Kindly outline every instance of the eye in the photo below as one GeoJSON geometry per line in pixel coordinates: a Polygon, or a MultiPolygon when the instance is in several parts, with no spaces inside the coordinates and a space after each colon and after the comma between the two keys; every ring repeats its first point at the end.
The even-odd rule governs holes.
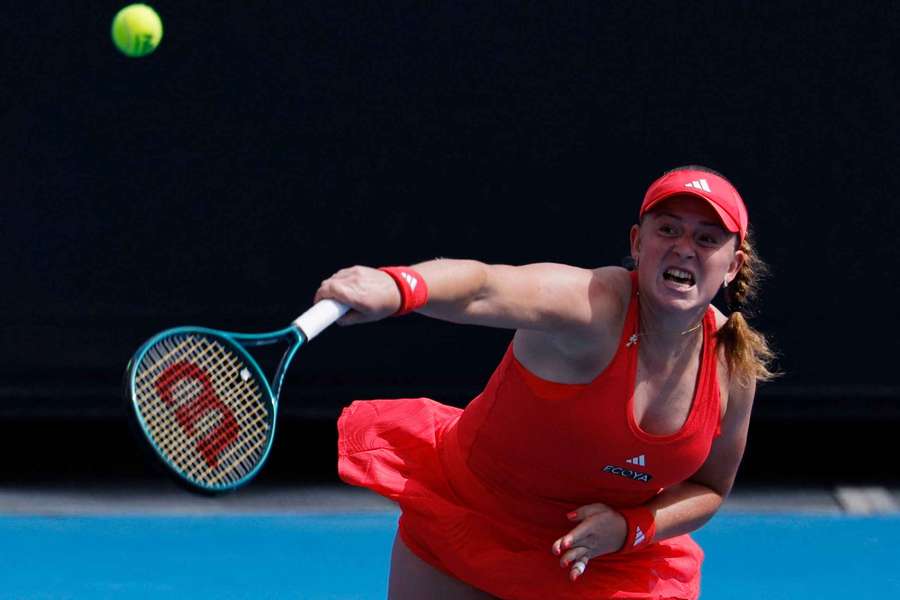
{"type": "Polygon", "coordinates": [[[675,235],[677,232],[675,227],[670,224],[663,223],[658,227],[658,231],[662,234],[668,236],[675,235]]]}
{"type": "Polygon", "coordinates": [[[709,246],[716,246],[721,245],[720,237],[713,234],[706,233],[702,233],[698,235],[698,240],[702,245],[709,246]]]}

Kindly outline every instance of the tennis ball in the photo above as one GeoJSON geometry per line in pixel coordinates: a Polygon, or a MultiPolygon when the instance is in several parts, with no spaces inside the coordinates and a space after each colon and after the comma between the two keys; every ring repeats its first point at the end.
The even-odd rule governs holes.
{"type": "Polygon", "coordinates": [[[111,31],[112,40],[118,49],[127,56],[132,57],[144,56],[153,52],[160,42],[163,33],[161,20],[157,13],[150,7],[144,4],[131,4],[121,9],[113,19],[111,31]]]}

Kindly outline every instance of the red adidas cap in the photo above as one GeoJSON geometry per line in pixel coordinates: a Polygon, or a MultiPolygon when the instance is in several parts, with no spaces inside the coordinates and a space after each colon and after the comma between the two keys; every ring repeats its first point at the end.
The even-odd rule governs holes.
{"type": "Polygon", "coordinates": [[[742,198],[732,184],[722,177],[708,171],[687,169],[670,172],[664,175],[651,184],[645,195],[639,214],[640,218],[661,201],[675,195],[687,194],[706,200],[715,210],[727,230],[738,234],[741,242],[746,238],[748,227],[748,213],[742,198]]]}

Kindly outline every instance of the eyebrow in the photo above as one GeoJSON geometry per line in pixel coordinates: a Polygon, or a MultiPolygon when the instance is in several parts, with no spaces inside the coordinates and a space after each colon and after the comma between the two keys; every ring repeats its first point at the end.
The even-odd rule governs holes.
{"type": "MultiPolygon", "coordinates": [[[[684,221],[681,217],[672,213],[663,211],[656,213],[661,216],[666,216],[674,219],[680,221],[684,221]]],[[[700,221],[700,225],[712,226],[720,228],[724,230],[725,229],[720,222],[716,222],[704,221],[700,221]]]]}

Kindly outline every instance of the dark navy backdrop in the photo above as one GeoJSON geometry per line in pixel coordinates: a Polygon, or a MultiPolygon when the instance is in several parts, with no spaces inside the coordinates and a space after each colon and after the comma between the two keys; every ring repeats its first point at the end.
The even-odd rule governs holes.
{"type": "MultiPolygon", "coordinates": [[[[253,331],[280,327],[307,307],[320,280],[345,265],[410,263],[437,256],[476,258],[491,262],[561,261],[587,267],[620,262],[643,190],[663,170],[683,163],[704,163],[729,175],[747,199],[761,254],[773,267],[756,324],[772,336],[787,376],[761,390],[758,410],[772,414],[880,415],[900,408],[894,351],[898,337],[897,226],[897,11],[889,2],[651,3],[615,2],[156,2],[166,33],[156,54],[136,61],[117,54],[107,32],[119,3],[24,2],[0,24],[3,64],[0,68],[0,174],[3,293],[0,300],[4,410],[119,414],[118,381],[130,352],[156,329],[186,323],[253,331]]],[[[485,381],[510,334],[412,318],[329,332],[299,356],[285,388],[284,409],[297,414],[332,416],[353,396],[423,394],[460,404],[485,381]]]]}

